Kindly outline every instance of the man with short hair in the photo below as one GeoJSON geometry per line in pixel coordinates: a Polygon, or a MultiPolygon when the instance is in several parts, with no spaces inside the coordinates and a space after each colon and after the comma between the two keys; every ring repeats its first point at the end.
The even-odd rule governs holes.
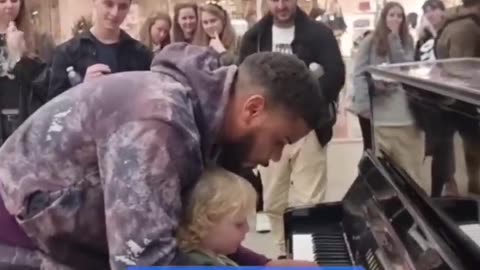
{"type": "MultiPolygon", "coordinates": [[[[208,48],[178,43],[167,46],[153,61],[151,71],[118,73],[82,84],[66,92],[41,108],[15,132],[0,150],[0,167],[0,192],[8,214],[16,218],[22,230],[33,239],[34,246],[42,253],[44,269],[54,269],[59,265],[77,269],[123,269],[131,265],[184,265],[190,263],[177,248],[175,233],[182,211],[182,200],[209,163],[218,163],[228,168],[254,167],[259,164],[267,165],[269,160],[278,160],[285,145],[294,143],[325,121],[327,107],[318,84],[304,64],[294,57],[273,53],[260,53],[247,58],[240,66],[221,67],[220,55],[208,48]],[[217,160],[222,155],[227,160],[217,160]]],[[[294,265],[299,263],[291,260],[273,261],[240,247],[233,257],[239,264],[279,266],[294,265]]],[[[1,223],[0,242],[9,236],[9,228],[1,223]]],[[[300,262],[305,265],[315,265],[311,263],[300,262]]]]}
{"type": "Polygon", "coordinates": [[[82,77],[83,81],[88,81],[106,75],[118,72],[141,70],[148,70],[152,61],[153,53],[145,46],[133,38],[120,28],[128,13],[131,5],[132,0],[93,0],[94,16],[93,23],[93,27],[57,47],[54,54],[48,94],[48,100],[52,99],[73,86],[70,82],[68,76],[67,68],[71,67],[82,77]]]}
{"type": "Polygon", "coordinates": [[[329,104],[332,116],[330,124],[311,132],[304,138],[297,143],[285,147],[280,162],[271,162],[267,168],[260,167],[261,177],[263,181],[264,209],[270,220],[272,232],[280,250],[281,256],[285,255],[283,219],[283,212],[287,208],[289,200],[294,205],[300,205],[314,203],[319,203],[324,200],[327,186],[327,145],[333,134],[333,127],[335,123],[336,105],[338,95],[345,82],[345,68],[338,44],[332,30],[322,23],[309,18],[307,14],[298,7],[296,0],[267,0],[269,13],[250,29],[243,37],[240,49],[240,62],[247,56],[260,51],[272,51],[295,55],[306,64],[317,77],[322,89],[322,93],[329,104]]]}

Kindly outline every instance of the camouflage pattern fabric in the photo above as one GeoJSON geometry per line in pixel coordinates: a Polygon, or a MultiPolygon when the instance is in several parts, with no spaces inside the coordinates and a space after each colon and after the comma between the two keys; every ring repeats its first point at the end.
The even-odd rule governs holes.
{"type": "Polygon", "coordinates": [[[17,247],[13,247],[2,245],[0,243],[0,269],[23,270],[29,270],[40,269],[41,258],[41,254],[39,252],[35,251],[28,250],[17,247]]]}
{"type": "Polygon", "coordinates": [[[178,43],[167,47],[153,59],[152,71],[118,73],[84,83],[64,93],[41,108],[20,127],[5,143],[0,150],[0,164],[0,193],[9,212],[16,217],[20,225],[42,251],[42,269],[124,269],[129,265],[162,265],[179,263],[174,234],[182,206],[181,194],[197,180],[211,152],[229,95],[236,67],[221,67],[216,53],[209,49],[178,43]]]}

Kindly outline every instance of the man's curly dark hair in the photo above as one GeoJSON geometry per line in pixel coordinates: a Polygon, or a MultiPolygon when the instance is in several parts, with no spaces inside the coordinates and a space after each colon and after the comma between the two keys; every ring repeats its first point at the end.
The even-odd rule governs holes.
{"type": "Polygon", "coordinates": [[[315,77],[303,61],[292,55],[287,55],[274,52],[260,52],[248,56],[239,67],[239,81],[242,89],[257,85],[264,89],[267,105],[272,107],[277,106],[281,106],[288,112],[305,120],[307,124],[313,129],[320,127],[330,119],[328,104],[321,90],[318,78],[315,77]],[[246,78],[240,78],[246,76],[246,78]]]}

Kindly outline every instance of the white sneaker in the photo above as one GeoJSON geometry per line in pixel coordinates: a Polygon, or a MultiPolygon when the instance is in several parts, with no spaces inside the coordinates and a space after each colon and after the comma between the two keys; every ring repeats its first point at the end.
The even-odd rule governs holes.
{"type": "Polygon", "coordinates": [[[265,213],[261,213],[261,212],[256,214],[256,232],[259,233],[267,233],[271,231],[271,225],[268,217],[265,213]]]}

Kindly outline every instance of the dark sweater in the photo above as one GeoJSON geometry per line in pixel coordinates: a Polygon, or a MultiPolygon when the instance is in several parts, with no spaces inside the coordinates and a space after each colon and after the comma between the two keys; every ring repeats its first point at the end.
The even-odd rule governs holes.
{"type": "MultiPolygon", "coordinates": [[[[87,31],[58,46],[55,51],[52,64],[52,75],[50,78],[50,84],[48,94],[48,99],[51,99],[62,93],[71,87],[66,70],[71,65],[83,78],[88,67],[92,65],[100,63],[99,49],[97,45],[97,40],[91,32],[87,31]]],[[[117,55],[115,72],[150,70],[153,53],[146,47],[122,30],[115,54],[117,55]]]]}
{"type": "MultiPolygon", "coordinates": [[[[332,105],[337,102],[338,96],[345,83],[345,67],[339,47],[335,37],[332,31],[329,27],[322,23],[309,18],[298,6],[295,17],[295,28],[294,39],[291,45],[293,53],[304,62],[308,66],[312,63],[316,63],[322,66],[324,71],[324,75],[320,77],[320,84],[327,101],[332,105]]],[[[244,34],[240,49],[239,64],[248,56],[257,52],[272,50],[272,36],[273,16],[269,14],[263,18],[244,34]]],[[[335,122],[335,115],[332,115],[332,120],[323,128],[316,130],[320,142],[324,147],[331,139],[333,134],[332,129],[335,122]]]]}

